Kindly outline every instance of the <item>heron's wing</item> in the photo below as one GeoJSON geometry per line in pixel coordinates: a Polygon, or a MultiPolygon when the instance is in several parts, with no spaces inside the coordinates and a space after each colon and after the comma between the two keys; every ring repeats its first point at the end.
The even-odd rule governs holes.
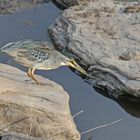
{"type": "Polygon", "coordinates": [[[40,47],[26,48],[20,48],[17,52],[18,57],[25,60],[26,61],[34,63],[41,63],[49,59],[51,55],[51,53],[53,50],[49,48],[45,47],[42,47],[38,46],[40,47]]]}

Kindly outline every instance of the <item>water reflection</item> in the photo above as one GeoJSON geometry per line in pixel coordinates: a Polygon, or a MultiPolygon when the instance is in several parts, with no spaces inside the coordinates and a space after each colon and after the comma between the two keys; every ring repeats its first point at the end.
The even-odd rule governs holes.
{"type": "Polygon", "coordinates": [[[140,102],[135,103],[137,102],[132,102],[128,100],[122,99],[124,100],[119,99],[121,100],[118,100],[119,105],[123,108],[125,109],[125,111],[135,117],[140,118],[140,102]]]}
{"type": "Polygon", "coordinates": [[[125,95],[118,98],[119,99],[113,98],[115,97],[102,90],[97,88],[95,88],[96,91],[102,95],[113,100],[119,104],[125,111],[133,116],[133,117],[140,118],[140,98],[137,98],[130,96],[125,95]]]}

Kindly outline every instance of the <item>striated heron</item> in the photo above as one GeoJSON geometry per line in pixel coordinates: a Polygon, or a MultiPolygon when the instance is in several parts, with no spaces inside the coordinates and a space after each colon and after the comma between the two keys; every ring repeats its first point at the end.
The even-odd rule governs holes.
{"type": "Polygon", "coordinates": [[[78,65],[74,60],[67,57],[53,48],[48,46],[48,44],[44,42],[31,40],[22,40],[24,41],[11,42],[2,47],[0,51],[8,54],[14,58],[14,60],[20,64],[29,68],[27,74],[30,78],[32,78],[37,84],[41,84],[40,83],[34,76],[34,73],[36,69],[40,69],[45,70],[55,69],[61,66],[66,65],[67,65],[74,68],[78,70],[85,75],[89,76],[88,75],[85,70],[78,65]]]}

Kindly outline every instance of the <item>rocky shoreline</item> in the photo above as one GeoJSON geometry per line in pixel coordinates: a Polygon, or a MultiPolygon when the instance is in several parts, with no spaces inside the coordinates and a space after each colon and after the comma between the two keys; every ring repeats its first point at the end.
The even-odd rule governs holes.
{"type": "MultiPolygon", "coordinates": [[[[109,0],[63,0],[53,0],[55,4],[56,2],[65,9],[62,14],[58,17],[53,25],[49,28],[48,32],[54,46],[65,53],[68,53],[78,60],[79,64],[83,65],[87,71],[93,78],[87,80],[95,87],[100,88],[108,92],[108,94],[116,98],[123,96],[129,96],[138,99],[140,98],[140,26],[140,4],[137,2],[124,2],[109,0]]],[[[27,74],[13,67],[2,64],[0,64],[0,125],[1,140],[12,140],[10,139],[19,140],[37,139],[44,140],[80,140],[80,135],[73,120],[69,107],[69,97],[62,87],[51,81],[38,76],[36,76],[47,85],[41,87],[32,82],[26,75],[27,74]],[[9,68],[11,72],[8,72],[9,68]]],[[[32,0],[27,0],[23,1],[17,0],[12,1],[8,0],[4,0],[0,2],[0,14],[6,14],[13,13],[22,9],[29,8],[33,6],[32,0]]],[[[42,3],[48,1],[38,0],[42,3]]]]}

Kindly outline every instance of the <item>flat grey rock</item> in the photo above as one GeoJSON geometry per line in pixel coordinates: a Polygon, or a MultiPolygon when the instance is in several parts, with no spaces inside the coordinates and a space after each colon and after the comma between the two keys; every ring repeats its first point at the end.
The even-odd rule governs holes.
{"type": "MultiPolygon", "coordinates": [[[[0,0],[0,14],[11,14],[24,9],[30,8],[34,6],[33,0],[0,0]]],[[[50,0],[36,0],[37,3],[42,3],[47,2],[50,0]]]]}
{"type": "Polygon", "coordinates": [[[20,133],[34,137],[39,138],[46,138],[48,139],[53,138],[53,140],[80,140],[80,135],[72,118],[69,106],[69,97],[68,95],[61,86],[51,81],[40,76],[35,77],[45,85],[38,85],[33,81],[29,79],[26,73],[16,68],[4,64],[0,64],[0,133],[2,134],[6,132],[15,132],[20,133]]]}
{"type": "Polygon", "coordinates": [[[81,64],[87,66],[91,66],[86,70],[94,77],[91,81],[93,86],[102,88],[108,91],[112,95],[116,97],[120,95],[131,95],[136,97],[140,97],[140,4],[137,2],[123,2],[108,0],[88,0],[86,4],[81,4],[77,6],[71,7],[64,11],[63,13],[49,29],[49,34],[52,41],[56,47],[62,50],[73,54],[79,58],[81,64]]]}

